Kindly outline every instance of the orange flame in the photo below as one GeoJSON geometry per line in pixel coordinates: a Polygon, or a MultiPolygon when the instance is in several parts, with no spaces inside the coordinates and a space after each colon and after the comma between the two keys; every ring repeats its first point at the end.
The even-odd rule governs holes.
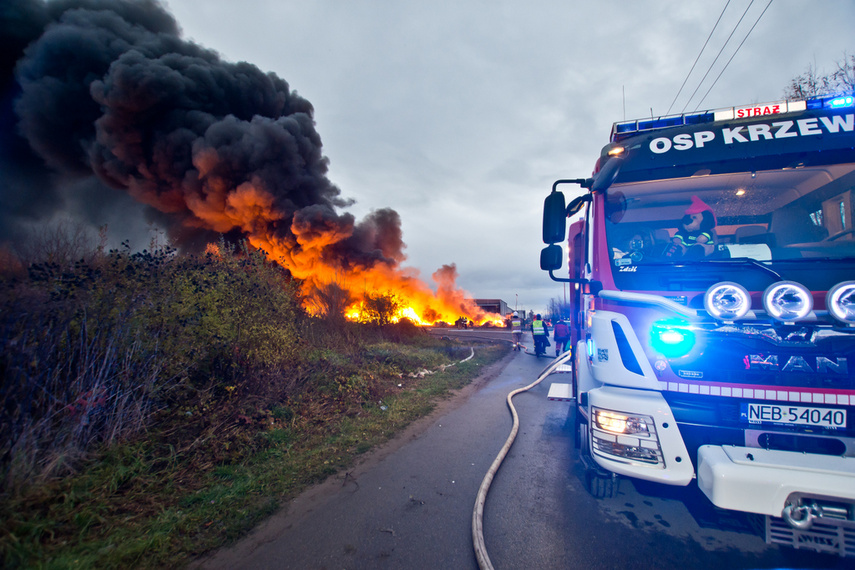
{"type": "Polygon", "coordinates": [[[352,227],[332,227],[320,232],[297,219],[291,220],[291,230],[297,244],[290,243],[290,239],[277,237],[267,230],[269,222],[284,218],[273,207],[273,199],[264,191],[247,183],[226,196],[225,204],[211,204],[203,200],[188,204],[195,215],[204,220],[206,224],[221,231],[236,227],[244,231],[250,244],[284,267],[301,282],[301,293],[307,300],[306,310],[317,313],[317,308],[310,306],[318,291],[333,284],[347,291],[349,302],[344,314],[350,320],[360,320],[362,313],[360,307],[367,295],[388,295],[403,301],[391,321],[397,321],[406,318],[420,325],[428,325],[440,322],[452,323],[463,317],[480,326],[488,323],[498,326],[504,326],[501,317],[484,311],[455,284],[457,273],[455,264],[443,266],[432,275],[437,287],[436,293],[419,277],[416,270],[396,267],[386,263],[377,263],[369,267],[344,267],[328,260],[327,248],[352,236],[352,227]]]}
{"type": "Polygon", "coordinates": [[[212,243],[207,243],[204,253],[209,254],[216,257],[220,257],[221,253],[219,245],[212,243]]]}

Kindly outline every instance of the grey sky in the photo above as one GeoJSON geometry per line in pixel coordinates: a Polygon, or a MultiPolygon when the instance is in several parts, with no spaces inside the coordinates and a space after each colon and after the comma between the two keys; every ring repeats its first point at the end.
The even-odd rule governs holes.
{"type": "MultiPolygon", "coordinates": [[[[458,285],[476,297],[500,298],[538,311],[564,290],[539,269],[541,206],[555,178],[588,176],[614,121],[665,113],[727,1],[535,1],[521,2],[453,1],[380,1],[170,0],[165,3],[189,39],[220,53],[227,61],[247,61],[282,78],[311,103],[330,166],[329,177],[355,204],[348,209],[359,218],[374,209],[391,207],[401,215],[408,266],[418,269],[425,282],[444,263],[457,263],[458,285]]],[[[779,100],[788,82],[812,64],[825,73],[854,48],[850,36],[855,20],[855,4],[850,0],[775,0],[701,106],[711,108],[779,100]]],[[[709,45],[672,112],[680,112],[751,0],[732,0],[709,45]]],[[[695,107],[769,1],[756,0],[687,110],[695,107]]]]}

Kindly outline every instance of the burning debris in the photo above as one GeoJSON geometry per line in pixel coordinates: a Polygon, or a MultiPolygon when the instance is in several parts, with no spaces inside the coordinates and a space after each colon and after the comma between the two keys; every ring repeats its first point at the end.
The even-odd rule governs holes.
{"type": "Polygon", "coordinates": [[[21,220],[42,220],[74,203],[84,210],[93,200],[69,193],[67,188],[86,183],[102,195],[120,190],[147,207],[147,213],[184,250],[199,251],[221,234],[246,239],[301,280],[304,294],[309,298],[332,283],[348,292],[349,314],[356,315],[367,291],[395,296],[406,304],[399,312],[419,322],[452,321],[463,315],[482,323],[486,315],[455,286],[456,268],[448,264],[433,274],[439,290],[435,294],[414,272],[399,265],[406,259],[399,215],[391,209],[378,209],[359,221],[341,209],[352,204],[327,177],[328,164],[314,123],[312,105],[290,88],[287,82],[250,64],[223,62],[215,52],[182,39],[177,21],[155,0],[6,0],[0,10],[2,94],[0,121],[0,210],[1,239],[12,240],[21,220]],[[56,174],[46,176],[45,164],[56,174]]]}

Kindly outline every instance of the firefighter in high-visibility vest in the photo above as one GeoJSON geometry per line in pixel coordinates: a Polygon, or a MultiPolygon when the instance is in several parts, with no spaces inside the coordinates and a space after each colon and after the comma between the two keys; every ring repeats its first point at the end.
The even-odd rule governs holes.
{"type": "Polygon", "coordinates": [[[511,321],[511,325],[514,342],[514,349],[518,351],[521,350],[521,342],[523,330],[522,329],[522,320],[519,315],[517,311],[514,311],[512,317],[511,321]]]}
{"type": "Polygon", "coordinates": [[[536,314],[535,318],[532,322],[531,327],[535,348],[535,354],[538,355],[545,354],[546,347],[549,345],[548,337],[549,331],[547,324],[542,319],[541,314],[536,314]]]}

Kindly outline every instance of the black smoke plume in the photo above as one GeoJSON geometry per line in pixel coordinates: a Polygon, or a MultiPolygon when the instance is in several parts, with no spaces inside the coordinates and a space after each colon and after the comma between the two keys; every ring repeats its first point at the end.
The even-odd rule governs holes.
{"type": "Polygon", "coordinates": [[[328,166],[314,122],[312,105],[290,88],[287,82],[250,64],[225,62],[214,52],[183,39],[177,21],[155,0],[4,0],[0,9],[0,89],[0,240],[18,240],[23,222],[48,220],[58,212],[74,212],[97,226],[131,208],[129,198],[146,205],[145,213],[182,246],[192,250],[221,234],[259,236],[296,258],[307,244],[325,243],[321,256],[337,267],[367,267],[380,263],[394,267],[404,259],[399,216],[390,209],[377,210],[358,224],[350,214],[336,211],[350,204],[327,177],[328,166]]]}

